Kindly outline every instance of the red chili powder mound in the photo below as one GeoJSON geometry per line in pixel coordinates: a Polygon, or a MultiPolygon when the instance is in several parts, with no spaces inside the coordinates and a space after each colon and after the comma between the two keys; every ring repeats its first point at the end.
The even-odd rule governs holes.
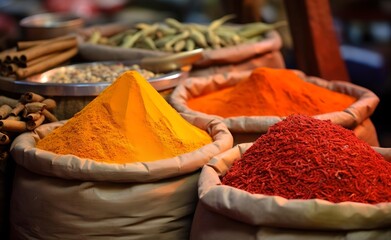
{"type": "Polygon", "coordinates": [[[374,204],[391,201],[391,163],[386,161],[380,154],[376,152],[365,142],[356,137],[353,132],[333,123],[328,120],[320,120],[302,115],[291,115],[284,120],[270,127],[268,132],[257,139],[251,147],[245,152],[240,160],[235,161],[231,168],[223,178],[221,183],[256,194],[275,195],[290,199],[324,199],[335,203],[349,201],[374,204]]]}
{"type": "Polygon", "coordinates": [[[234,86],[215,91],[208,94],[189,99],[187,103],[188,107],[199,112],[216,115],[223,117],[248,116],[287,116],[293,114],[301,114],[310,116],[337,111],[342,111],[356,101],[354,97],[319,86],[305,81],[298,76],[294,71],[287,69],[277,69],[262,67],[252,70],[251,75],[234,86]]]}

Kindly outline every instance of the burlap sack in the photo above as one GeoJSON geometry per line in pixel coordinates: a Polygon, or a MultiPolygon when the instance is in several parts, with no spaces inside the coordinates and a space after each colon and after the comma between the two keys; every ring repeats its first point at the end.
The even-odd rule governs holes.
{"type": "MultiPolygon", "coordinates": [[[[242,155],[252,144],[240,144],[229,150],[214,157],[208,164],[203,167],[199,180],[199,186],[198,193],[200,200],[197,206],[192,226],[190,240],[201,240],[260,239],[264,240],[287,239],[353,239],[357,240],[364,239],[391,239],[391,203],[383,203],[374,205],[350,202],[344,202],[336,204],[331,202],[317,199],[309,200],[289,200],[276,196],[267,196],[259,194],[251,194],[245,191],[224,185],[221,185],[220,176],[224,176],[234,161],[240,159],[242,155]]],[[[388,150],[389,157],[391,157],[391,152],[388,150]]]]}
{"type": "MultiPolygon", "coordinates": [[[[277,116],[244,116],[224,118],[214,115],[207,114],[190,109],[187,105],[188,100],[226,87],[233,86],[244,79],[248,78],[252,71],[243,71],[241,72],[228,72],[224,74],[218,74],[202,77],[191,77],[180,83],[172,93],[169,99],[170,104],[178,111],[194,115],[220,119],[226,124],[233,135],[235,144],[255,141],[261,134],[265,133],[270,126],[282,120],[282,118],[277,116]]],[[[365,141],[372,146],[378,146],[379,144],[375,128],[370,120],[370,117],[376,108],[379,102],[379,98],[371,91],[362,87],[348,82],[338,81],[328,81],[315,77],[307,76],[303,73],[299,71],[295,71],[300,77],[306,81],[333,91],[344,93],[359,99],[344,111],[334,112],[313,116],[319,119],[329,119],[334,123],[349,129],[353,129],[358,137],[365,141]]]]}
{"type": "Polygon", "coordinates": [[[214,156],[232,147],[232,137],[224,124],[219,121],[183,115],[189,122],[202,129],[207,130],[213,139],[213,143],[206,145],[195,151],[181,155],[177,157],[150,162],[143,162],[124,164],[112,164],[102,163],[88,159],[82,159],[72,155],[59,155],[36,148],[36,141],[42,138],[56,128],[62,125],[65,121],[43,125],[31,133],[25,133],[16,138],[11,147],[11,153],[17,164],[12,195],[10,218],[12,239],[159,239],[188,239],[192,218],[197,201],[197,182],[201,167],[214,156]]]}
{"type": "Polygon", "coordinates": [[[4,235],[6,231],[5,227],[8,220],[7,218],[6,209],[8,206],[7,192],[6,190],[7,178],[6,169],[7,161],[9,161],[7,156],[8,152],[4,151],[2,150],[4,149],[0,149],[0,236],[4,235]]]}
{"type": "Polygon", "coordinates": [[[190,76],[207,76],[215,74],[230,72],[235,72],[251,70],[259,66],[265,66],[275,68],[284,68],[285,64],[281,53],[282,41],[278,31],[269,31],[263,40],[255,43],[250,43],[213,50],[205,50],[203,54],[203,58],[194,63],[190,76]]]}
{"type": "Polygon", "coordinates": [[[285,64],[283,62],[281,52],[277,51],[272,51],[274,52],[270,52],[263,54],[259,55],[245,61],[233,64],[219,65],[211,65],[205,68],[193,68],[193,70],[189,72],[189,76],[194,77],[207,76],[216,74],[220,74],[228,72],[239,72],[249,70],[256,68],[260,66],[267,66],[273,68],[284,68],[285,64]]]}

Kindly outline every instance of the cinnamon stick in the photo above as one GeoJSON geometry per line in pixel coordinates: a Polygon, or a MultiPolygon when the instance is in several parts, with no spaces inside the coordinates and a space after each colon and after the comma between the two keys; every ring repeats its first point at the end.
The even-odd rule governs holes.
{"type": "Polygon", "coordinates": [[[58,55],[58,52],[53,52],[55,53],[48,54],[37,58],[32,60],[25,63],[24,62],[24,67],[30,67],[39,63],[45,60],[52,58],[57,55],[58,55]]]}
{"type": "Polygon", "coordinates": [[[0,132],[0,145],[5,145],[10,143],[10,139],[8,135],[4,133],[0,132]]]}
{"type": "Polygon", "coordinates": [[[42,112],[42,113],[48,121],[49,122],[56,122],[58,121],[57,117],[46,109],[45,108],[42,112]]]}
{"type": "MultiPolygon", "coordinates": [[[[4,63],[8,64],[12,63],[13,59],[13,56],[11,56],[7,55],[4,60],[4,63]]],[[[14,53],[10,53],[8,54],[12,54],[14,53]]]]}
{"type": "Polygon", "coordinates": [[[8,116],[11,112],[12,111],[12,107],[6,104],[4,104],[0,106],[0,119],[4,119],[8,117],[8,116]]]}
{"type": "Polygon", "coordinates": [[[18,60],[23,63],[27,62],[39,57],[55,52],[77,47],[77,41],[75,37],[72,38],[72,39],[56,41],[46,44],[41,44],[25,50],[10,54],[8,56],[12,58],[16,56],[18,60]]]}
{"type": "Polygon", "coordinates": [[[27,130],[31,130],[30,131],[41,125],[44,121],[45,120],[45,116],[43,115],[41,115],[37,120],[33,121],[28,121],[26,124],[26,125],[27,130]]]}
{"type": "Polygon", "coordinates": [[[28,112],[26,108],[24,108],[21,115],[23,117],[21,118],[26,118],[29,113],[28,112]]]}
{"type": "Polygon", "coordinates": [[[0,75],[5,76],[9,75],[8,74],[8,69],[6,64],[1,64],[0,67],[0,75]]]}
{"type": "Polygon", "coordinates": [[[20,116],[16,116],[10,115],[4,120],[11,120],[20,121],[21,119],[21,117],[20,116]]]}
{"type": "Polygon", "coordinates": [[[25,78],[44,71],[49,69],[62,63],[71,58],[77,54],[77,46],[66,51],[60,53],[56,56],[50,59],[45,60],[37,64],[30,67],[24,68],[20,68],[16,71],[16,75],[20,78],[25,78]]]}
{"type": "Polygon", "coordinates": [[[4,168],[3,169],[6,167],[2,166],[7,159],[9,155],[9,151],[4,151],[0,150],[0,164],[3,164],[1,165],[0,166],[0,168],[4,168]]]}
{"type": "Polygon", "coordinates": [[[4,96],[0,96],[0,105],[4,105],[5,104],[10,106],[14,108],[19,102],[18,100],[4,96]]]}
{"type": "Polygon", "coordinates": [[[41,112],[38,112],[34,113],[30,113],[26,115],[26,119],[29,121],[34,121],[38,120],[41,116],[42,115],[41,112]]]}
{"type": "Polygon", "coordinates": [[[56,102],[55,100],[50,98],[47,98],[42,101],[40,102],[43,103],[46,105],[46,109],[50,111],[54,110],[55,107],[56,109],[56,102]]]}
{"type": "Polygon", "coordinates": [[[20,112],[24,110],[25,106],[24,104],[20,103],[19,103],[15,106],[16,107],[12,109],[9,115],[11,115],[15,116],[19,115],[20,112]]]}
{"type": "Polygon", "coordinates": [[[30,102],[32,103],[27,103],[26,102],[25,107],[27,111],[27,113],[29,113],[42,112],[45,108],[46,105],[44,103],[38,102],[30,102]]]}
{"type": "Polygon", "coordinates": [[[4,120],[0,120],[0,130],[8,131],[13,132],[23,132],[27,130],[27,127],[26,122],[22,121],[10,120],[6,119],[4,120]]]}
{"type": "Polygon", "coordinates": [[[36,102],[40,102],[44,100],[45,98],[42,96],[36,93],[32,92],[27,92],[23,94],[20,99],[21,102],[27,102],[25,103],[36,102]]]}
{"type": "Polygon", "coordinates": [[[16,63],[11,63],[6,65],[7,69],[7,73],[11,73],[16,72],[19,67],[18,66],[16,63]]]}
{"type": "Polygon", "coordinates": [[[1,51],[3,52],[0,52],[0,61],[1,63],[5,62],[5,57],[6,59],[7,53],[5,51],[1,51]]]}
{"type": "Polygon", "coordinates": [[[12,49],[7,49],[1,52],[0,53],[0,61],[4,63],[5,63],[5,60],[7,56],[11,53],[15,52],[18,50],[15,48],[10,48],[12,49]]]}
{"type": "Polygon", "coordinates": [[[12,59],[11,63],[14,63],[18,65],[22,64],[22,63],[18,56],[13,56],[12,59]]]}
{"type": "Polygon", "coordinates": [[[20,50],[24,50],[35,46],[43,44],[47,44],[52,43],[57,41],[70,39],[76,37],[73,35],[66,35],[62,36],[50,39],[44,40],[23,41],[21,41],[17,42],[17,48],[20,52],[20,50]]]}

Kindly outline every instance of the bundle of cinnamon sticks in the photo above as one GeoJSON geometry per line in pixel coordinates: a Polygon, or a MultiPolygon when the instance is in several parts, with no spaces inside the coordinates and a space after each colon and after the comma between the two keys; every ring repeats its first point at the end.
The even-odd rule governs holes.
{"type": "Polygon", "coordinates": [[[42,124],[48,122],[53,122],[58,121],[57,117],[52,112],[56,106],[56,101],[50,98],[46,98],[38,94],[32,92],[28,92],[20,96],[20,99],[15,99],[4,96],[0,96],[0,146],[11,144],[13,138],[22,132],[31,131],[42,124]]]}
{"type": "Polygon", "coordinates": [[[11,49],[0,52],[0,76],[13,77],[17,79],[22,79],[40,73],[57,66],[65,62],[75,56],[78,52],[76,35],[67,35],[47,40],[25,41],[18,42],[16,48],[11,49]]]}

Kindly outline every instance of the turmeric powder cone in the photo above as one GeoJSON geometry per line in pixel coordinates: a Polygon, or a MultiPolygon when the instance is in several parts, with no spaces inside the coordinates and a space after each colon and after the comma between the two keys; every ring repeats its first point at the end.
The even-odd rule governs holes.
{"type": "Polygon", "coordinates": [[[82,110],[60,127],[56,129],[36,144],[38,148],[60,154],[72,154],[82,158],[86,158],[98,161],[112,163],[126,163],[151,161],[173,157],[193,151],[213,141],[207,132],[194,126],[181,117],[179,113],[169,105],[161,95],[136,71],[129,71],[124,73],[112,84],[82,110]]]}

